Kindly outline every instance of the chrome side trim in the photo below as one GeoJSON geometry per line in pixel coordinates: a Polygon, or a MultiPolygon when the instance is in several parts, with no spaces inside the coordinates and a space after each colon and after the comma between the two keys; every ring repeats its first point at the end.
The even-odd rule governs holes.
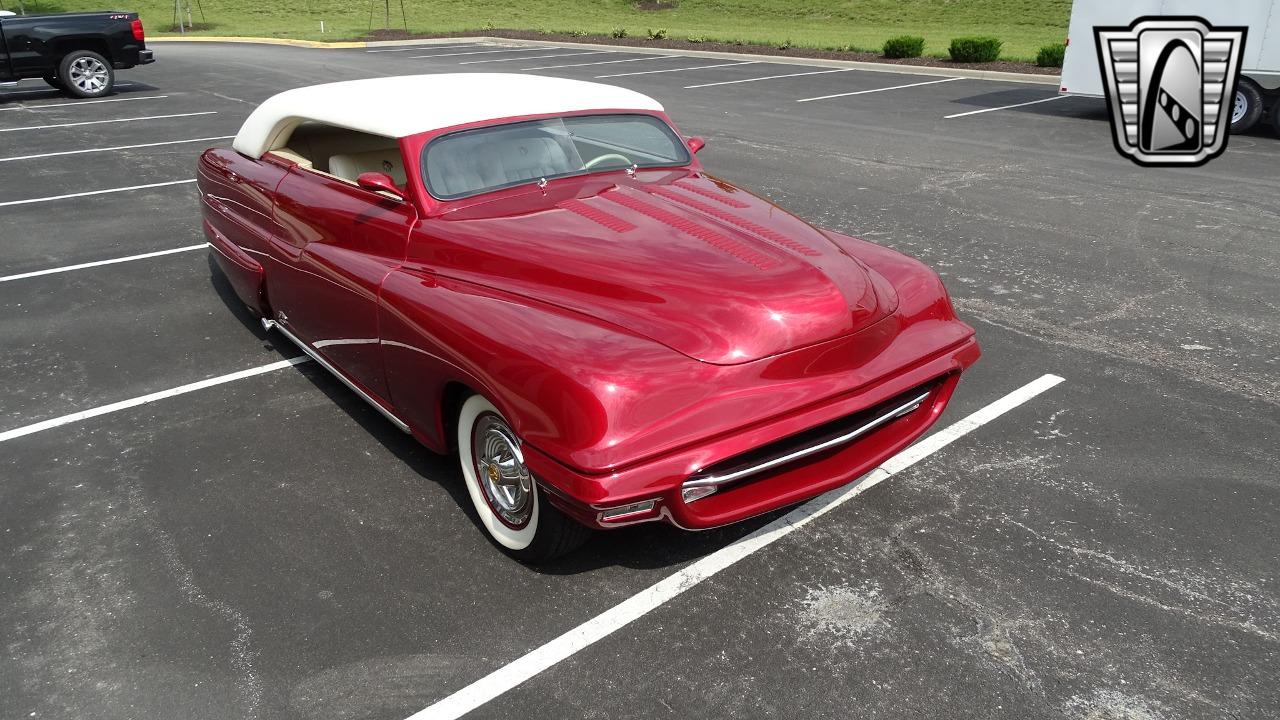
{"type": "Polygon", "coordinates": [[[374,408],[403,432],[410,433],[410,428],[405,422],[381,405],[378,401],[354,384],[332,365],[310,347],[277,322],[263,317],[261,322],[264,329],[269,332],[274,329],[278,331],[296,345],[314,361],[329,372],[374,408]]]}
{"type": "Polygon", "coordinates": [[[682,489],[711,486],[718,487],[775,468],[852,441],[893,420],[910,413],[920,407],[931,394],[933,390],[929,390],[876,418],[849,432],[814,445],[771,459],[746,468],[721,475],[697,478],[686,481],[682,484],[682,489]]]}

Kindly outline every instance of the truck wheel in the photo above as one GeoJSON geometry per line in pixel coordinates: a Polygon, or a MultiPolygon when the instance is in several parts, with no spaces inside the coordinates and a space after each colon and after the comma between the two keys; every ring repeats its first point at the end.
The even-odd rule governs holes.
{"type": "Polygon", "coordinates": [[[114,71],[109,62],[99,54],[86,50],[75,50],[64,56],[59,65],[58,76],[64,82],[66,91],[73,96],[83,98],[99,97],[108,94],[114,86],[114,71]]]}
{"type": "Polygon", "coordinates": [[[54,74],[48,74],[43,77],[45,82],[52,87],[61,90],[65,90],[65,87],[59,78],[54,74]]]}
{"type": "Polygon", "coordinates": [[[1263,96],[1261,91],[1255,83],[1247,78],[1241,78],[1238,83],[1232,110],[1230,131],[1233,135],[1245,132],[1252,128],[1261,117],[1263,110],[1263,96]]]}

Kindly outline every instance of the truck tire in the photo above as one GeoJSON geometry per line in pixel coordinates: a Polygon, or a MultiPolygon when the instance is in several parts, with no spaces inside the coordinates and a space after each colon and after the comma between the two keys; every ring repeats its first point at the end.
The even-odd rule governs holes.
{"type": "Polygon", "coordinates": [[[114,85],[114,71],[109,62],[99,54],[88,50],[74,50],[63,57],[59,65],[58,76],[64,84],[66,92],[75,97],[90,98],[99,97],[110,93],[114,85]]]}
{"type": "Polygon", "coordinates": [[[46,83],[52,87],[61,90],[65,90],[65,87],[61,81],[56,75],[51,73],[44,76],[43,78],[46,83]]]}
{"type": "Polygon", "coordinates": [[[1263,95],[1259,87],[1251,80],[1243,77],[1239,80],[1232,109],[1230,131],[1233,135],[1245,132],[1252,128],[1262,116],[1263,108],[1263,95]]]}

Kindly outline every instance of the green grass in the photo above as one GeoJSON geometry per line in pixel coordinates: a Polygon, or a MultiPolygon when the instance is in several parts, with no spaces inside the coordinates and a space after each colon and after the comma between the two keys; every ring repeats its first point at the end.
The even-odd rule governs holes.
{"type": "MultiPolygon", "coordinates": [[[[608,35],[617,28],[625,28],[630,37],[646,37],[648,30],[666,29],[670,39],[697,37],[710,41],[751,43],[879,52],[887,38],[905,34],[925,37],[925,55],[945,57],[951,38],[968,35],[991,35],[1003,41],[1002,59],[1033,61],[1041,46],[1064,41],[1071,0],[680,0],[674,9],[654,11],[639,10],[628,0],[407,0],[403,3],[411,32],[477,31],[502,28],[608,35]]],[[[316,40],[357,39],[370,29],[370,3],[345,0],[197,0],[189,0],[200,34],[298,38],[316,40]],[[324,20],[328,33],[320,35],[319,21],[324,20]]],[[[36,0],[25,3],[45,11],[116,9],[139,11],[150,34],[168,34],[173,25],[173,0],[36,0]]],[[[383,0],[374,0],[373,29],[383,27],[383,0]]],[[[398,0],[391,0],[392,28],[402,28],[398,0]]],[[[0,0],[3,7],[15,10],[19,0],[0,0]]]]}

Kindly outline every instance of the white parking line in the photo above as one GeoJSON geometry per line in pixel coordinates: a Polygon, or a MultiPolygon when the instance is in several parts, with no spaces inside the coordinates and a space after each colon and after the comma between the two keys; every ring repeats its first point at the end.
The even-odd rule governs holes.
{"type": "Polygon", "coordinates": [[[194,183],[195,179],[182,180],[147,184],[91,191],[47,197],[0,202],[0,207],[4,207],[53,201],[65,199],[121,192],[144,189],[194,183]]]}
{"type": "Polygon", "coordinates": [[[0,433],[0,442],[6,441],[91,418],[107,414],[226,383],[275,371],[310,361],[306,355],[204,380],[67,415],[25,426],[16,428],[0,433]]]}
{"type": "Polygon", "coordinates": [[[638,75],[664,73],[716,68],[737,66],[760,63],[762,61],[747,61],[743,62],[737,62],[669,69],[644,71],[595,76],[597,79],[638,75]]]}
{"type": "Polygon", "coordinates": [[[895,86],[821,96],[796,100],[799,102],[809,102],[819,100],[852,96],[921,86],[949,82],[964,79],[959,77],[951,77],[938,80],[928,81],[895,86]]]}
{"type": "Polygon", "coordinates": [[[616,51],[589,51],[585,52],[578,52],[537,56],[523,56],[515,58],[486,59],[482,60],[475,60],[459,62],[458,65],[510,62],[520,60],[538,59],[564,57],[587,55],[610,54],[616,54],[616,51]]]}
{"type": "Polygon", "coordinates": [[[560,65],[520,68],[523,71],[576,67],[633,62],[661,59],[676,59],[686,56],[678,55],[651,55],[644,57],[584,63],[566,64],[560,65]]]}
{"type": "Polygon", "coordinates": [[[490,45],[483,43],[464,43],[466,44],[443,45],[426,45],[388,49],[382,49],[366,50],[366,53],[391,53],[413,51],[423,51],[441,49],[452,49],[474,47],[485,47],[490,45]]]}
{"type": "Polygon", "coordinates": [[[837,488],[804,504],[743,538],[689,565],[632,597],[445,698],[411,716],[408,720],[453,720],[499,696],[666,603],[687,590],[795,531],[898,473],[929,457],[961,437],[1009,412],[1062,382],[1064,378],[1047,374],[1010,393],[908,448],[869,473],[853,487],[837,488]]]}
{"type": "Polygon", "coordinates": [[[217,111],[203,111],[199,112],[139,117],[118,119],[86,121],[79,122],[9,128],[0,128],[0,133],[7,132],[48,129],[115,123],[199,116],[213,114],[217,114],[217,111]]]}
{"type": "Polygon", "coordinates": [[[84,100],[73,102],[56,103],[31,106],[27,105],[20,105],[12,107],[0,108],[0,111],[19,110],[35,111],[50,108],[55,108],[93,104],[160,99],[168,98],[170,96],[164,95],[152,96],[132,97],[92,100],[84,100]]]}
{"type": "Polygon", "coordinates": [[[7,162],[43,158],[70,155],[142,148],[198,142],[223,140],[235,137],[234,135],[228,135],[179,140],[140,144],[66,151],[0,158],[0,163],[7,162]]]}
{"type": "Polygon", "coordinates": [[[970,111],[944,116],[944,119],[950,119],[1014,108],[1037,104],[1061,99],[1068,96],[1064,95],[1055,95],[1055,96],[1047,98],[1004,106],[970,111]]]}
{"type": "Polygon", "coordinates": [[[690,89],[751,82],[766,80],[796,77],[824,74],[847,72],[853,70],[853,68],[842,68],[838,69],[824,70],[768,76],[753,78],[725,81],[684,86],[684,89],[690,89]]]}
{"type": "Polygon", "coordinates": [[[197,250],[208,247],[207,243],[200,244],[105,260],[90,262],[6,276],[0,276],[0,283],[40,276],[62,273],[77,270],[144,259],[197,250]]]}
{"type": "Polygon", "coordinates": [[[558,46],[550,46],[552,47],[520,48],[509,48],[493,50],[472,51],[457,53],[448,53],[417,56],[409,56],[409,59],[426,59],[440,57],[447,57],[480,54],[490,54],[504,52],[508,52],[512,53],[564,49],[558,46]]]}

